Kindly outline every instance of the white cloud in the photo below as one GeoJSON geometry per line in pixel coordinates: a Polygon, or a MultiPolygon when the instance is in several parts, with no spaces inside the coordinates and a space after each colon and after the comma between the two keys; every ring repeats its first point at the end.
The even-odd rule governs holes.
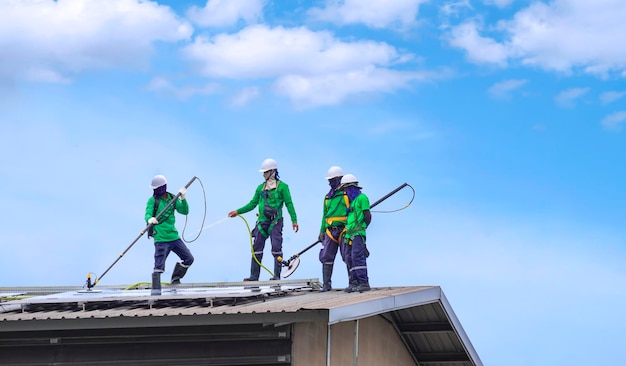
{"type": "Polygon", "coordinates": [[[351,95],[366,92],[388,92],[404,86],[411,81],[426,78],[426,74],[421,74],[392,70],[391,67],[411,61],[412,55],[399,54],[394,47],[382,42],[366,41],[344,42],[335,38],[328,32],[313,32],[304,27],[294,28],[270,28],[264,25],[254,25],[246,28],[235,34],[221,34],[211,38],[199,37],[190,45],[183,49],[183,55],[198,65],[199,72],[206,77],[233,79],[266,79],[274,83],[274,91],[288,97],[301,106],[331,105],[340,103],[351,95]]]}
{"type": "Polygon", "coordinates": [[[238,107],[247,105],[250,101],[255,99],[259,97],[261,93],[259,87],[247,87],[242,90],[234,96],[231,102],[232,106],[238,107]]]}
{"type": "Polygon", "coordinates": [[[362,23],[372,28],[386,28],[396,26],[403,28],[409,27],[415,24],[420,5],[427,2],[429,0],[388,0],[384,1],[376,0],[327,0],[324,8],[313,8],[309,10],[309,15],[314,19],[342,24],[349,24],[362,23]]]}
{"type": "Polygon", "coordinates": [[[626,2],[619,0],[589,1],[585,0],[555,0],[548,3],[537,1],[516,13],[512,19],[498,22],[496,26],[500,40],[485,37],[480,34],[481,29],[470,23],[454,28],[450,38],[450,44],[465,50],[473,62],[505,64],[509,60],[517,60],[524,65],[567,73],[577,70],[603,77],[607,77],[614,73],[623,75],[626,70],[626,48],[618,46],[623,43],[623,36],[626,32],[626,25],[623,21],[626,10],[626,2]],[[484,57],[485,43],[499,50],[498,58],[484,57]]]}
{"type": "Polygon", "coordinates": [[[618,131],[622,129],[622,125],[626,122],[626,111],[620,111],[609,115],[603,119],[601,123],[605,129],[614,131],[618,131]]]}
{"type": "Polygon", "coordinates": [[[313,76],[287,75],[279,78],[274,85],[276,92],[290,98],[299,108],[309,108],[324,105],[337,105],[345,101],[350,97],[366,93],[391,92],[406,85],[411,81],[424,79],[426,77],[418,73],[404,73],[392,70],[367,67],[362,69],[339,72],[313,76]]]}
{"type": "Polygon", "coordinates": [[[510,97],[510,92],[519,88],[526,84],[529,81],[521,79],[512,79],[501,82],[497,83],[492,86],[488,89],[489,94],[497,98],[506,98],[510,97]]]}
{"type": "Polygon", "coordinates": [[[179,19],[168,7],[159,5],[155,2],[132,0],[21,0],[21,1],[0,1],[0,49],[2,49],[2,65],[0,69],[0,78],[11,79],[27,78],[34,81],[55,82],[67,82],[77,73],[85,70],[115,67],[136,67],[144,65],[152,49],[152,44],[157,41],[171,42],[187,39],[192,33],[191,27],[179,19]]]}
{"type": "Polygon", "coordinates": [[[622,92],[610,91],[608,92],[603,93],[600,95],[600,99],[603,104],[608,104],[620,99],[625,95],[626,95],[626,92],[622,92]]]}
{"type": "Polygon", "coordinates": [[[510,5],[515,1],[513,0],[484,0],[484,3],[488,5],[494,5],[499,8],[504,8],[510,5]]]}
{"type": "Polygon", "coordinates": [[[267,4],[267,0],[208,0],[203,9],[196,6],[191,7],[187,13],[188,18],[196,24],[203,26],[211,26],[215,27],[236,25],[239,20],[243,20],[247,23],[253,23],[263,18],[263,7],[267,4]]]}
{"type": "Polygon", "coordinates": [[[471,21],[452,28],[449,35],[449,43],[453,46],[466,50],[468,60],[477,63],[483,63],[494,64],[503,67],[507,65],[508,53],[506,47],[499,43],[493,39],[481,36],[479,32],[479,27],[476,22],[471,21]]]}
{"type": "Polygon", "coordinates": [[[626,3],[620,0],[591,1],[579,0],[557,0],[548,4],[537,2],[516,14],[512,20],[501,25],[510,35],[510,46],[513,53],[525,64],[553,70],[568,72],[575,67],[579,67],[590,73],[602,74],[614,69],[623,70],[626,65],[626,49],[615,46],[623,43],[622,36],[626,31],[623,18],[626,13],[626,3]]]}
{"type": "Polygon", "coordinates": [[[459,1],[454,1],[446,3],[441,6],[439,11],[443,15],[447,17],[454,16],[458,16],[462,9],[473,9],[469,0],[457,0],[459,1]]]}
{"type": "Polygon", "coordinates": [[[559,93],[555,98],[555,102],[559,105],[565,107],[573,107],[575,101],[589,92],[590,88],[572,88],[559,93]]]}
{"type": "Polygon", "coordinates": [[[197,95],[208,95],[213,94],[218,90],[219,86],[215,83],[208,83],[198,86],[188,85],[180,87],[173,85],[168,79],[161,77],[155,77],[147,85],[146,89],[150,91],[159,93],[170,96],[174,96],[178,99],[187,99],[197,95]]]}
{"type": "Polygon", "coordinates": [[[221,78],[246,79],[272,77],[288,74],[316,75],[363,68],[372,65],[387,66],[398,60],[399,56],[394,47],[382,42],[362,41],[347,43],[336,39],[328,32],[314,32],[303,27],[287,29],[282,27],[270,28],[264,25],[255,25],[246,28],[235,34],[221,34],[211,38],[197,37],[193,43],[183,49],[183,53],[190,59],[198,63],[202,74],[208,77],[221,78]]]}

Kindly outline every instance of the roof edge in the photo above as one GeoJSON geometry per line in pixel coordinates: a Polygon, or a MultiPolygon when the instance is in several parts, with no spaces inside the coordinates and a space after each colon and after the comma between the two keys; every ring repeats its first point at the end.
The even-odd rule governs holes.
{"type": "Polygon", "coordinates": [[[367,301],[355,304],[329,309],[329,317],[328,324],[331,325],[337,323],[359,319],[397,310],[418,306],[440,301],[442,294],[440,286],[434,286],[429,288],[420,288],[413,291],[402,294],[367,301]]]}
{"type": "Polygon", "coordinates": [[[473,363],[477,366],[484,366],[478,354],[474,348],[472,344],[464,330],[459,320],[453,310],[444,293],[441,291],[441,297],[440,301],[443,308],[449,320],[453,327],[455,332],[461,340],[461,342],[467,353],[471,358],[473,363]]]}

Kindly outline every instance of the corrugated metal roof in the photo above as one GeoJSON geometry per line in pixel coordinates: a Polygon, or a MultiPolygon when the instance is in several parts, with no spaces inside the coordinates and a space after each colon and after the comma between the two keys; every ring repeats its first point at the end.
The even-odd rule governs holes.
{"type": "MultiPolygon", "coordinates": [[[[59,326],[59,320],[77,328],[104,318],[119,324],[116,319],[124,320],[125,326],[135,326],[162,321],[179,325],[187,322],[211,324],[226,324],[230,322],[262,322],[285,323],[304,321],[324,321],[331,325],[336,323],[355,320],[377,315],[383,316],[392,322],[420,365],[443,366],[482,366],[481,361],[439,286],[417,286],[373,288],[370,292],[358,293],[347,293],[337,290],[322,293],[317,290],[319,283],[313,280],[284,280],[270,282],[180,285],[174,289],[164,288],[161,296],[152,296],[149,289],[122,290],[109,288],[100,292],[71,291],[13,301],[0,302],[0,332],[27,328],[48,327],[54,320],[54,326],[59,326]],[[258,288],[247,288],[253,284],[258,288]]],[[[14,288],[12,292],[25,291],[14,288]]]]}

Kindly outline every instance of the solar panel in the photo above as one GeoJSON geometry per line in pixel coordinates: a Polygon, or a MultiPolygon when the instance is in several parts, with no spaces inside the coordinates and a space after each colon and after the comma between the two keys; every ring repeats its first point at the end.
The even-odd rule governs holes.
{"type": "Polygon", "coordinates": [[[152,295],[149,286],[141,285],[131,288],[108,288],[95,290],[89,289],[80,289],[30,297],[25,299],[2,302],[4,309],[19,309],[31,311],[48,311],[54,309],[76,307],[83,310],[101,307],[110,308],[116,306],[134,304],[151,307],[172,306],[209,306],[240,303],[244,301],[259,301],[269,296],[279,296],[293,291],[311,289],[318,287],[320,283],[316,280],[251,281],[247,282],[196,284],[189,284],[173,286],[163,286],[160,295],[152,295]]]}

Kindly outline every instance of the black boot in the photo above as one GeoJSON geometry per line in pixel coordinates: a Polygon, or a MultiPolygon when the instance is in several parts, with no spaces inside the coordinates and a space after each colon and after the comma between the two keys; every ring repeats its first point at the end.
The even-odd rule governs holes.
{"type": "Polygon", "coordinates": [[[350,281],[349,286],[344,289],[344,291],[349,293],[354,292],[355,292],[359,284],[358,285],[358,281],[350,281]]]}
{"type": "MultiPolygon", "coordinates": [[[[243,281],[258,281],[260,273],[260,267],[259,262],[258,264],[253,256],[251,259],[250,275],[248,278],[244,278],[243,281]]],[[[262,259],[262,255],[257,255],[256,259],[257,258],[260,263],[262,259]]]]}
{"type": "Polygon", "coordinates": [[[186,267],[179,262],[177,262],[173,272],[172,274],[172,278],[170,284],[175,285],[181,284],[180,283],[180,279],[183,278],[186,273],[188,269],[188,267],[186,267]]]}
{"type": "Polygon", "coordinates": [[[275,258],[274,259],[274,276],[269,280],[280,280],[281,276],[282,267],[282,263],[280,262],[275,258]]]}
{"type": "Polygon", "coordinates": [[[349,265],[346,265],[347,270],[348,274],[349,283],[348,287],[344,288],[344,291],[350,293],[350,292],[354,292],[357,286],[358,286],[358,282],[353,276],[351,272],[350,267],[349,265]]]}
{"type": "Polygon", "coordinates": [[[331,283],[332,285],[331,280],[333,268],[333,264],[330,264],[324,263],[322,268],[323,272],[323,286],[321,290],[319,291],[323,292],[326,292],[332,290],[331,283]]]}
{"type": "Polygon", "coordinates": [[[152,275],[152,286],[151,295],[156,296],[161,295],[161,286],[160,277],[161,273],[159,272],[153,272],[152,275]]]}

